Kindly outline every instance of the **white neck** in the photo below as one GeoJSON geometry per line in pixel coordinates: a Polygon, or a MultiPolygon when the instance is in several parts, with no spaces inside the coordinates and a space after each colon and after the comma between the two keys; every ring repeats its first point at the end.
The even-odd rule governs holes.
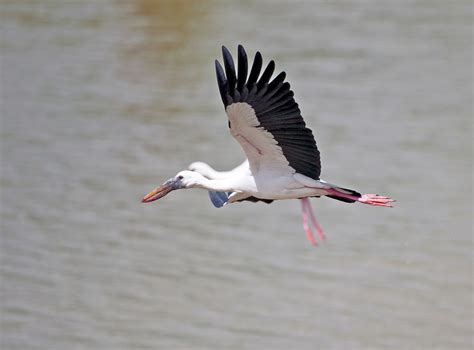
{"type": "Polygon", "coordinates": [[[203,188],[212,191],[223,192],[238,191],[239,189],[235,187],[235,184],[233,180],[232,182],[232,178],[222,179],[207,179],[203,177],[200,182],[195,186],[201,188],[203,188]]]}

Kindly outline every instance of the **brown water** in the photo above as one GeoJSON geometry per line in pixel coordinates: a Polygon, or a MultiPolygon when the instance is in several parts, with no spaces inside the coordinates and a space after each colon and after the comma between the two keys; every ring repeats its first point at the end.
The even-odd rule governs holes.
{"type": "Polygon", "coordinates": [[[49,1],[37,2],[1,1],[1,14],[1,349],[470,349],[473,345],[472,140],[472,3],[468,1],[244,2],[144,1],[49,1]],[[304,239],[298,201],[283,201],[272,204],[238,204],[215,210],[204,191],[177,191],[160,202],[143,206],[139,199],[152,188],[196,160],[204,160],[221,169],[233,167],[244,158],[240,148],[229,135],[214,76],[213,59],[220,57],[220,44],[235,50],[237,43],[243,43],[251,56],[257,49],[287,72],[305,119],[315,133],[322,154],[323,179],[365,192],[387,194],[398,200],[395,210],[347,204],[325,199],[312,201],[329,240],[315,249],[304,239]]]}

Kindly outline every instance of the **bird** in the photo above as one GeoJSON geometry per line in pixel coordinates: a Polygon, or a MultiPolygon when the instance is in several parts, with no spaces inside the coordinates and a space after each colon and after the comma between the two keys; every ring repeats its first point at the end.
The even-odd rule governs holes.
{"type": "Polygon", "coordinates": [[[309,198],[324,196],[348,203],[360,203],[374,206],[391,207],[394,200],[389,197],[376,194],[362,194],[356,191],[332,184],[320,178],[321,172],[320,154],[312,130],[307,127],[290,86],[286,79],[286,72],[282,71],[272,79],[275,71],[275,62],[271,59],[263,71],[263,58],[260,52],[256,52],[249,72],[248,56],[243,46],[237,45],[237,70],[231,52],[222,45],[223,66],[215,59],[215,68],[219,92],[227,116],[230,133],[240,145],[247,157],[243,163],[232,170],[220,173],[202,161],[193,163],[187,169],[179,172],[143,197],[142,202],[149,203],[162,198],[172,191],[180,189],[200,188],[208,190],[211,201],[217,208],[236,202],[246,201],[270,203],[277,200],[299,199],[301,203],[303,228],[310,243],[314,245],[319,244],[313,233],[314,229],[321,240],[325,240],[325,235],[314,214],[309,198]]]}

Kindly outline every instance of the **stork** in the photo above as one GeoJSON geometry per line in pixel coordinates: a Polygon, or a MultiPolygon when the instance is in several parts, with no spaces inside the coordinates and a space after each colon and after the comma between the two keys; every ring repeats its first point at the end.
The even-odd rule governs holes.
{"type": "Polygon", "coordinates": [[[282,72],[270,81],[275,69],[275,64],[272,59],[261,74],[263,60],[260,52],[256,52],[249,75],[247,54],[243,47],[239,44],[237,58],[238,70],[236,70],[232,56],[226,47],[222,46],[224,69],[216,59],[215,66],[219,91],[228,119],[228,124],[231,134],[241,146],[247,158],[241,165],[228,172],[217,172],[205,163],[192,163],[189,170],[181,171],[145,196],[141,201],[147,203],[160,199],[173,190],[195,188],[207,189],[213,204],[217,207],[240,201],[264,202],[269,203],[275,200],[294,199],[301,199],[303,227],[308,239],[313,245],[317,244],[312,228],[316,231],[321,241],[325,237],[323,231],[317,221],[308,198],[325,196],[348,203],[357,202],[374,206],[391,207],[394,200],[388,197],[372,194],[364,194],[326,182],[320,178],[321,169],[320,156],[312,131],[307,128],[286,78],[286,73],[282,72]]]}

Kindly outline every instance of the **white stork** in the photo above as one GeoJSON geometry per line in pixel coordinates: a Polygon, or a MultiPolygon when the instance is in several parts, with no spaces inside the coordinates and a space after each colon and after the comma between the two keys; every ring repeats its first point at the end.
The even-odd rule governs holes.
{"type": "Polygon", "coordinates": [[[275,69],[274,60],[270,61],[261,75],[262,55],[257,52],[249,75],[247,55],[243,47],[238,45],[238,72],[236,71],[232,57],[226,47],[222,47],[224,67],[216,60],[215,64],[218,86],[228,119],[228,123],[232,136],[239,142],[248,159],[235,169],[227,172],[217,172],[205,163],[194,163],[189,167],[194,171],[184,170],[147,194],[141,202],[147,203],[159,199],[175,189],[199,188],[208,189],[213,204],[217,207],[239,201],[263,201],[270,204],[273,200],[300,199],[302,206],[303,227],[310,242],[316,246],[317,242],[311,231],[311,224],[322,240],[325,236],[314,215],[308,198],[325,196],[349,203],[357,202],[376,206],[391,207],[392,199],[374,194],[364,194],[328,183],[320,178],[321,169],[319,152],[311,130],[307,128],[286,78],[286,73],[282,72],[270,81],[275,69]]]}

